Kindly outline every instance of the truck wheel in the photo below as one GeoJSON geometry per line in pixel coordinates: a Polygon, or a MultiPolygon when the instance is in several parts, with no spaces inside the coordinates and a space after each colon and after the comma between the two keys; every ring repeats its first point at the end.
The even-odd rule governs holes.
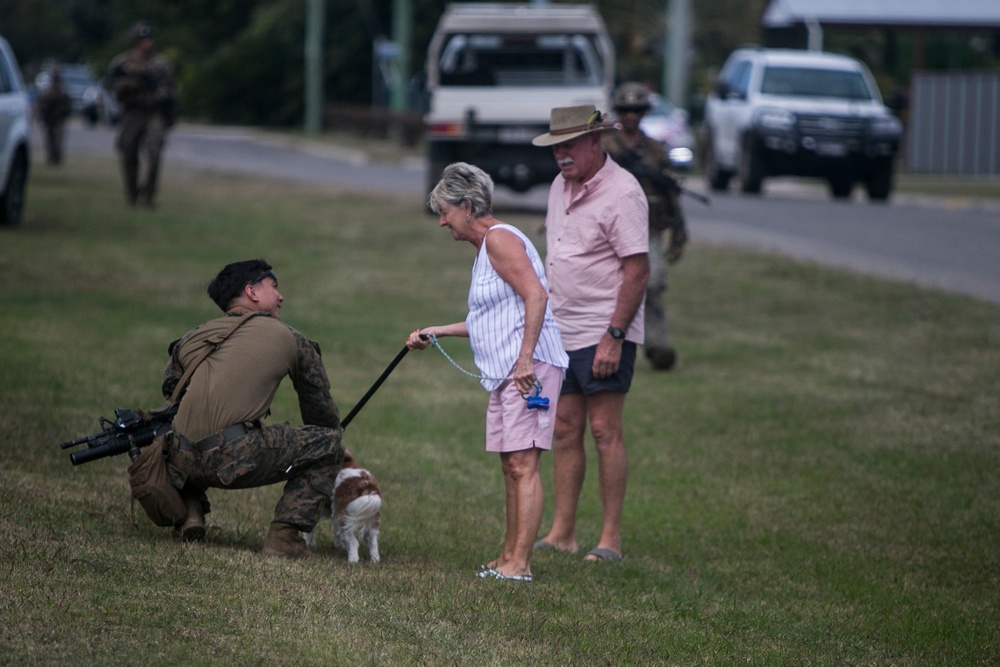
{"type": "Polygon", "coordinates": [[[22,220],[24,207],[27,177],[27,161],[23,153],[18,153],[15,158],[10,170],[4,192],[0,199],[0,224],[5,224],[12,227],[18,226],[22,220]]]}
{"type": "MultiPolygon", "coordinates": [[[[427,170],[425,178],[425,188],[423,193],[425,197],[438,183],[445,168],[455,160],[451,159],[453,156],[449,146],[445,145],[441,142],[432,142],[428,144],[427,153],[427,170]]],[[[433,213],[429,207],[425,207],[429,214],[433,213]]]]}
{"type": "Polygon", "coordinates": [[[711,137],[706,142],[706,146],[704,159],[706,179],[709,187],[712,191],[723,192],[728,189],[731,173],[721,168],[718,164],[715,158],[714,149],[711,137]]]}
{"type": "Polygon", "coordinates": [[[740,165],[740,172],[741,188],[742,192],[749,194],[758,194],[761,192],[763,180],[763,165],[759,152],[754,146],[752,140],[747,140],[744,144],[744,148],[741,154],[740,165]]]}
{"type": "Polygon", "coordinates": [[[426,186],[424,194],[426,196],[439,182],[443,171],[450,163],[446,161],[430,161],[428,164],[428,169],[426,181],[426,186]]]}
{"type": "Polygon", "coordinates": [[[457,161],[456,157],[457,151],[456,146],[450,142],[438,141],[430,141],[427,145],[427,160],[426,187],[425,194],[430,192],[438,183],[445,168],[450,164],[457,161]]]}
{"type": "Polygon", "coordinates": [[[434,215],[434,213],[426,201],[427,196],[439,182],[443,171],[451,162],[440,162],[432,161],[428,163],[428,169],[426,177],[426,186],[423,195],[425,199],[425,212],[430,215],[434,215]]]}
{"type": "Polygon", "coordinates": [[[884,159],[876,163],[867,178],[866,185],[869,200],[882,202],[887,200],[892,189],[893,181],[893,168],[892,161],[888,159],[884,159]]]}
{"type": "Polygon", "coordinates": [[[836,199],[846,199],[850,197],[853,187],[853,183],[851,179],[843,177],[831,177],[828,181],[832,197],[836,199]]]}

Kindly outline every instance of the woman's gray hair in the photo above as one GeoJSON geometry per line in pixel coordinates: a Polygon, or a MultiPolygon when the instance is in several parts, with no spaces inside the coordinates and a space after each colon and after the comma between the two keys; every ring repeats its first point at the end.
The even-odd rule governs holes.
{"type": "Polygon", "coordinates": [[[463,162],[449,164],[443,171],[441,179],[428,196],[428,206],[436,214],[440,213],[439,203],[443,202],[456,207],[460,206],[465,200],[471,204],[471,215],[478,217],[491,214],[494,186],[492,178],[480,168],[463,162]]]}

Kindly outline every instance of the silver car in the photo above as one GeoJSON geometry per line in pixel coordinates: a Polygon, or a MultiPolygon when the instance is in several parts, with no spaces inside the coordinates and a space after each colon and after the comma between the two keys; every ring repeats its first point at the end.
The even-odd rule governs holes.
{"type": "Polygon", "coordinates": [[[26,187],[30,166],[30,104],[16,59],[7,41],[0,36],[0,189],[0,224],[15,226],[21,222],[25,201],[26,187]]]}
{"type": "Polygon", "coordinates": [[[52,70],[58,69],[63,81],[64,87],[71,100],[73,113],[82,116],[91,126],[104,119],[113,126],[117,117],[117,106],[108,92],[104,89],[91,68],[85,64],[50,64],[35,77],[34,84],[36,94],[40,94],[50,86],[52,70]]]}
{"type": "Polygon", "coordinates": [[[695,149],[695,139],[688,122],[688,115],[686,111],[675,106],[660,94],[650,93],[649,98],[651,106],[640,122],[640,129],[648,136],[662,144],[674,169],[681,171],[689,170],[694,165],[695,149]]]}

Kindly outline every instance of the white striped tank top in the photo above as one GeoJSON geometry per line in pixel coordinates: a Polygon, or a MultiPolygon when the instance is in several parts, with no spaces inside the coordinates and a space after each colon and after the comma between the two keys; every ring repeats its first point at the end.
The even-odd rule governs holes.
{"type": "MultiPolygon", "coordinates": [[[[524,300],[497,273],[488,259],[485,237],[473,266],[468,301],[469,311],[466,322],[475,363],[482,376],[481,383],[488,391],[495,390],[512,371],[522,344],[525,323],[524,300]]],[[[548,303],[540,335],[532,358],[566,370],[569,358],[563,348],[559,329],[548,303]]],[[[533,269],[547,294],[548,287],[541,258],[532,243],[520,230],[508,224],[493,225],[487,234],[494,229],[504,229],[517,236],[524,245],[533,269]]]]}

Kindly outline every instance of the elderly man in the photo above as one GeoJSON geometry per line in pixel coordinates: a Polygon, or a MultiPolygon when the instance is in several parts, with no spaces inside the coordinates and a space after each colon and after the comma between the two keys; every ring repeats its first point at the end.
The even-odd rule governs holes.
{"type": "Polygon", "coordinates": [[[648,206],[646,196],[634,176],[610,159],[602,147],[600,133],[614,129],[592,105],[553,108],[550,119],[550,131],[533,139],[536,146],[551,146],[560,171],[550,188],[546,219],[546,267],[552,307],[570,362],[559,401],[553,447],[556,502],[553,523],[547,536],[536,543],[534,548],[576,552],[576,513],[585,473],[584,435],[588,421],[597,449],[603,525],[597,546],[587,553],[587,561],[617,561],[622,559],[621,517],[627,482],[627,459],[622,420],[625,397],[630,387],[638,345],[643,344],[643,303],[648,276],[648,206]]]}

